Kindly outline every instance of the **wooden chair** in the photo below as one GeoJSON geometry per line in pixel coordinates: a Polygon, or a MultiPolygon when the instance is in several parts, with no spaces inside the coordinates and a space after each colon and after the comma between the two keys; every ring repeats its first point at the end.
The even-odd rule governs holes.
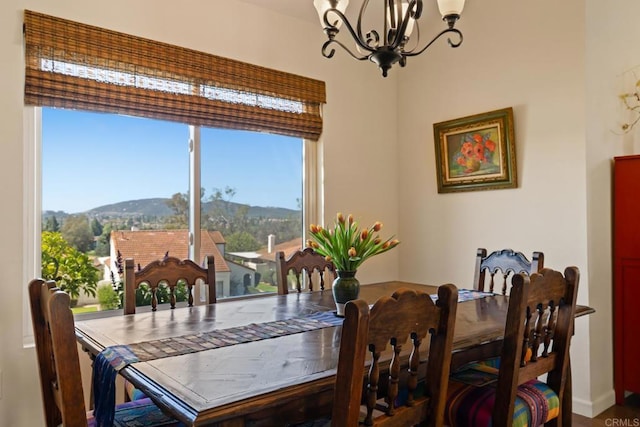
{"type": "Polygon", "coordinates": [[[564,405],[571,397],[569,358],[570,341],[572,336],[580,271],[575,267],[567,267],[563,273],[545,268],[529,277],[521,273],[516,274],[513,278],[502,348],[493,364],[485,362],[468,364],[453,374],[449,386],[446,419],[449,426],[465,426],[470,425],[481,427],[490,425],[494,427],[530,425],[562,425],[563,420],[570,420],[571,414],[564,413],[564,405]],[[462,372],[469,383],[475,378],[485,380],[493,375],[498,381],[494,384],[469,385],[456,380],[462,372]],[[546,383],[536,379],[547,372],[546,383]]]}
{"type": "Polygon", "coordinates": [[[479,248],[477,252],[474,279],[474,285],[477,290],[484,291],[486,283],[486,273],[489,272],[489,292],[494,292],[494,286],[501,283],[502,287],[501,291],[502,295],[507,295],[512,276],[516,274],[521,273],[528,275],[532,273],[540,271],[544,266],[544,254],[541,252],[533,252],[532,262],[530,261],[520,252],[516,252],[511,249],[504,249],[495,251],[488,255],[486,248],[479,248]],[[501,281],[496,281],[496,274],[500,272],[501,281]]]}
{"type": "Polygon", "coordinates": [[[295,289],[300,293],[303,287],[303,282],[307,284],[306,288],[310,291],[314,291],[314,277],[316,280],[316,290],[324,290],[326,282],[330,290],[332,281],[335,277],[335,269],[333,263],[327,260],[321,255],[317,253],[311,248],[306,248],[303,250],[294,252],[286,261],[284,252],[280,251],[276,252],[276,273],[278,290],[278,294],[284,295],[289,293],[288,277],[291,270],[295,275],[296,284],[295,289]]]}
{"type": "MultiPolygon", "coordinates": [[[[534,251],[531,263],[522,252],[516,252],[511,249],[504,249],[495,251],[488,255],[486,248],[478,248],[476,258],[474,281],[475,290],[485,291],[486,283],[486,273],[489,272],[489,292],[494,292],[494,286],[501,286],[501,295],[506,295],[510,292],[513,275],[521,273],[527,275],[542,269],[544,264],[544,253],[534,251]]],[[[465,354],[453,353],[451,370],[456,370],[468,360],[480,360],[489,358],[500,351],[501,342],[497,341],[468,350],[465,354]]],[[[482,311],[482,305],[488,303],[482,299],[477,305],[478,310],[482,311]]],[[[505,302],[491,299],[490,303],[496,304],[505,302]]]]}
{"type": "MultiPolygon", "coordinates": [[[[54,282],[37,279],[30,282],[28,287],[39,372],[45,415],[45,425],[49,427],[60,426],[79,427],[94,426],[93,413],[86,413],[78,352],[69,295],[56,287],[54,282]]],[[[181,424],[162,413],[148,398],[116,406],[115,420],[123,426],[177,426],[181,424]]]]}
{"type": "Polygon", "coordinates": [[[429,294],[407,289],[399,289],[391,296],[381,298],[370,308],[364,300],[352,301],[346,304],[333,402],[331,427],[357,427],[361,411],[361,402],[365,402],[366,413],[363,425],[388,426],[405,426],[416,425],[441,426],[443,421],[458,295],[456,287],[452,285],[444,285],[438,288],[438,301],[434,303],[429,294]],[[426,376],[421,396],[418,384],[418,371],[422,356],[420,350],[428,347],[428,360],[426,364],[426,376]],[[406,382],[406,397],[400,398],[399,385],[400,381],[406,382]],[[370,366],[365,379],[365,362],[367,350],[371,354],[370,366]],[[391,355],[391,363],[380,363],[381,354],[391,355]],[[421,346],[425,337],[430,334],[429,346],[421,346]],[[380,397],[382,383],[386,383],[384,397],[380,397]],[[402,350],[409,339],[407,351],[402,350]]]}
{"type": "MultiPolygon", "coordinates": [[[[136,290],[145,282],[151,290],[152,296],[151,303],[152,311],[156,311],[158,302],[157,293],[159,287],[163,282],[169,288],[170,298],[170,307],[175,309],[176,301],[175,289],[179,281],[183,280],[187,284],[188,300],[188,307],[193,306],[193,289],[199,278],[208,286],[208,304],[216,303],[215,272],[214,258],[210,256],[205,257],[206,268],[201,267],[191,260],[181,260],[177,258],[167,256],[161,260],[153,261],[139,271],[135,271],[135,264],[134,259],[130,258],[125,259],[124,286],[125,290],[124,299],[124,315],[136,313],[136,290]]],[[[125,401],[131,401],[141,399],[146,397],[140,390],[135,387],[129,381],[125,381],[125,401]]]]}
{"type": "Polygon", "coordinates": [[[169,287],[171,309],[175,308],[176,300],[175,289],[179,281],[185,281],[188,291],[188,305],[193,307],[193,289],[199,278],[208,286],[208,297],[207,302],[211,304],[216,302],[216,290],[214,258],[208,255],[205,259],[205,267],[201,267],[191,260],[183,260],[173,257],[166,257],[161,260],[153,261],[139,271],[135,271],[135,264],[134,259],[130,258],[125,259],[124,284],[124,314],[136,314],[136,291],[142,283],[148,284],[152,293],[151,306],[153,312],[158,308],[157,291],[161,283],[165,283],[169,287]]]}

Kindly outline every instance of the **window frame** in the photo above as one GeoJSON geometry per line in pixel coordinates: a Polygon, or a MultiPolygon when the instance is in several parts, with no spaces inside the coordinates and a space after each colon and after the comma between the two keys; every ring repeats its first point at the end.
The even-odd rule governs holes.
{"type": "MultiPolygon", "coordinates": [[[[41,275],[42,169],[42,107],[24,106],[23,130],[24,142],[23,147],[24,171],[23,175],[24,211],[23,231],[25,238],[25,244],[23,248],[23,283],[27,283],[31,280],[41,275]]],[[[322,144],[321,139],[317,141],[302,139],[302,183],[303,187],[302,202],[302,242],[306,241],[308,227],[312,223],[317,223],[322,216],[323,206],[323,194],[321,174],[322,168],[322,159],[320,155],[322,144]]],[[[199,194],[201,173],[200,150],[200,126],[185,124],[189,129],[189,194],[199,194]]],[[[190,201],[189,210],[189,259],[199,259],[200,228],[200,199],[194,196],[190,201]]],[[[32,332],[27,287],[23,287],[23,345],[32,346],[34,342],[32,332]]],[[[194,298],[196,302],[204,302],[196,288],[194,298]]],[[[102,313],[98,316],[122,315],[117,309],[111,314],[102,313]]],[[[91,318],[91,314],[85,314],[82,318],[91,318]]]]}

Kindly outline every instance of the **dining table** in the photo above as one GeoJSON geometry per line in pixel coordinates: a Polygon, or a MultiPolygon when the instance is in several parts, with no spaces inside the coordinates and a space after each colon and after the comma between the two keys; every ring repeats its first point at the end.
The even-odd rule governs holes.
{"type": "MultiPolygon", "coordinates": [[[[295,293],[254,298],[219,300],[214,304],[139,312],[135,314],[75,321],[76,335],[81,346],[94,356],[111,346],[127,346],[140,351],[140,360],[125,367],[118,372],[149,397],[162,409],[189,426],[276,426],[316,418],[330,413],[341,335],[341,320],[334,315],[335,306],[331,289],[322,291],[295,293]]],[[[486,293],[471,293],[471,297],[458,303],[453,348],[453,352],[461,352],[502,339],[508,305],[508,297],[486,293]]],[[[410,288],[436,295],[437,286],[397,281],[361,285],[359,297],[372,305],[380,296],[390,295],[399,288],[410,288]]],[[[594,312],[590,307],[578,306],[576,317],[594,312]]],[[[568,405],[571,398],[569,386],[568,405]]]]}

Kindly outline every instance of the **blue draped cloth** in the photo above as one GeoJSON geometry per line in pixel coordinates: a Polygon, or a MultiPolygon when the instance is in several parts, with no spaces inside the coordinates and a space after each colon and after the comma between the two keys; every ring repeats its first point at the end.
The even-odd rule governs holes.
{"type": "Polygon", "coordinates": [[[115,379],[119,371],[128,365],[139,361],[138,357],[125,345],[119,345],[106,348],[100,353],[96,357],[93,364],[93,389],[95,406],[94,409],[94,416],[97,427],[113,427],[115,411],[115,379]]]}

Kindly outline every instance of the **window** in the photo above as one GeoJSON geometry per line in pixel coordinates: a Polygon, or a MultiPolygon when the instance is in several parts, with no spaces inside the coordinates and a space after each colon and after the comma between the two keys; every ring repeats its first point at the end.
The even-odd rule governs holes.
{"type": "MultiPolygon", "coordinates": [[[[203,191],[200,220],[202,230],[219,230],[224,237],[231,278],[224,286],[222,295],[239,295],[262,292],[277,292],[275,270],[275,251],[282,250],[289,252],[302,248],[303,239],[302,210],[303,188],[302,169],[302,141],[298,138],[231,130],[204,128],[201,133],[201,184],[203,191]]],[[[203,239],[201,247],[206,247],[203,239]]]]}
{"type": "MultiPolygon", "coordinates": [[[[170,122],[109,114],[49,108],[42,108],[42,190],[42,247],[43,275],[61,278],[62,284],[86,311],[99,305],[103,308],[115,308],[119,305],[118,288],[121,284],[117,264],[130,256],[141,266],[166,255],[202,260],[208,254],[216,259],[217,292],[219,298],[250,294],[275,292],[275,251],[301,249],[303,240],[303,141],[298,138],[226,129],[196,128],[194,142],[190,140],[189,126],[170,122]],[[200,182],[200,226],[189,228],[189,219],[197,214],[191,210],[189,182],[200,182]],[[77,254],[89,267],[78,264],[63,266],[54,259],[60,245],[77,254]],[[68,268],[76,271],[47,271],[47,264],[54,268],[68,268]],[[193,148],[194,167],[189,168],[190,144],[193,148]],[[198,244],[190,250],[190,234],[198,244]]],[[[138,304],[148,304],[149,296],[142,292],[138,297],[138,304]]]]}
{"type": "MultiPolygon", "coordinates": [[[[49,213],[40,218],[41,211],[67,209],[92,214],[70,219],[74,226],[85,229],[84,238],[96,258],[108,252],[111,265],[120,259],[113,243],[120,237],[124,246],[129,232],[173,235],[175,241],[186,242],[189,258],[197,259],[216,249],[227,266],[219,266],[229,275],[215,278],[223,283],[218,289],[225,297],[246,292],[268,279],[267,271],[258,271],[261,257],[294,235],[281,233],[299,225],[301,241],[303,224],[315,221],[317,190],[317,144],[322,128],[321,106],[326,99],[324,82],[26,10],[24,17],[25,55],[25,157],[27,164],[24,187],[30,191],[25,209],[31,213],[24,224],[33,244],[24,255],[34,263],[27,268],[28,279],[40,274],[40,233],[62,226],[60,219],[49,213]],[[284,171],[298,189],[282,207],[276,199],[263,207],[248,194],[284,171]],[[234,144],[228,142],[242,134],[255,144],[240,156],[231,156],[233,167],[221,178],[220,156],[234,144]],[[163,215],[121,203],[134,200],[159,199],[158,208],[166,206],[168,197],[170,212],[163,215]],[[64,123],[62,141],[48,146],[48,140],[64,123]],[[62,160],[55,144],[66,146],[73,161],[62,160]],[[229,235],[233,252],[227,253],[223,231],[229,235]],[[280,140],[277,151],[267,151],[274,138],[280,140]],[[276,163],[288,158],[298,160],[281,166],[276,163]],[[256,164],[264,164],[264,173],[254,171],[256,164]],[[87,139],[102,138],[102,144],[94,145],[87,139]],[[232,180],[227,181],[234,171],[245,171],[232,180]],[[115,204],[116,212],[103,208],[115,204]],[[57,170],[65,178],[53,178],[57,170]],[[69,202],[68,208],[53,202],[69,202]],[[250,176],[254,185],[244,186],[250,176]],[[279,217],[270,218],[277,210],[279,217]]],[[[276,193],[284,193],[285,183],[267,185],[276,193]]],[[[184,250],[184,242],[169,251],[172,256],[184,250]]],[[[109,281],[108,269],[98,279],[109,281]]],[[[259,195],[271,194],[263,188],[259,195]]]]}

